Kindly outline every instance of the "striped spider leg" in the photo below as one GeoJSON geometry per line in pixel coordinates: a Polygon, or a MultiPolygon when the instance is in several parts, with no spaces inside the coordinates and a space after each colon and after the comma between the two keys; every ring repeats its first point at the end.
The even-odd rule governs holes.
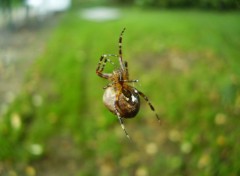
{"type": "Polygon", "coordinates": [[[142,97],[148,104],[150,108],[155,114],[160,123],[160,119],[155,110],[153,106],[146,95],[129,84],[134,83],[139,81],[137,80],[130,80],[129,78],[128,65],[127,61],[124,61],[122,55],[122,37],[125,31],[125,27],[120,34],[118,46],[119,46],[119,51],[118,55],[110,54],[106,54],[101,56],[96,70],[96,74],[101,77],[109,80],[110,83],[104,87],[105,91],[103,97],[103,101],[105,105],[111,112],[117,116],[121,126],[126,136],[130,139],[130,137],[125,127],[123,122],[123,118],[132,118],[136,116],[139,111],[140,107],[140,97],[142,97]],[[108,57],[114,57],[118,58],[119,64],[119,68],[112,71],[112,73],[103,73],[105,66],[108,62],[114,64],[108,57]]]}

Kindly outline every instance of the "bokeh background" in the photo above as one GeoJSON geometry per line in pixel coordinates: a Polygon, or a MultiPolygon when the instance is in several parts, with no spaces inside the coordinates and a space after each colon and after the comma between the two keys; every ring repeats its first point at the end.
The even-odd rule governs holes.
{"type": "MultiPolygon", "coordinates": [[[[240,12],[240,2],[236,0],[129,0],[93,0],[89,1],[79,0],[52,0],[48,1],[40,0],[1,0],[0,23],[0,176],[32,176],[41,175],[62,176],[69,175],[84,176],[95,175],[106,176],[110,175],[129,176],[190,176],[194,175],[203,176],[240,176],[240,119],[240,12]],[[103,87],[109,83],[96,75],[95,71],[101,54],[117,54],[119,33],[126,27],[123,39],[123,58],[129,62],[130,78],[140,80],[133,85],[146,94],[154,106],[162,121],[162,125],[158,124],[154,114],[143,99],[141,103],[141,110],[135,118],[124,120],[125,125],[133,141],[129,141],[123,132],[117,118],[106,109],[102,103],[103,87]]],[[[118,67],[118,61],[113,59],[115,66],[107,66],[106,71],[110,72],[118,67]]]]}

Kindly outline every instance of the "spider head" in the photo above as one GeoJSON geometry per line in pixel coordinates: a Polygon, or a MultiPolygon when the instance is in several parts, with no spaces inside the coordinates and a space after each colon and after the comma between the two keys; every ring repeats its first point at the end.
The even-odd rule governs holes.
{"type": "Polygon", "coordinates": [[[121,81],[125,80],[124,73],[121,69],[117,69],[119,70],[114,70],[112,76],[112,81],[116,83],[120,83],[121,81]]]}

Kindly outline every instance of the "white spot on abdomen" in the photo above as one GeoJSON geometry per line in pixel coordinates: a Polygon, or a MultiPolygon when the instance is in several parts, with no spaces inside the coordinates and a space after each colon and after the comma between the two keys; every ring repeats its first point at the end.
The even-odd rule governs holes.
{"type": "Polygon", "coordinates": [[[136,102],[137,100],[137,98],[133,95],[131,95],[132,102],[136,102]]]}

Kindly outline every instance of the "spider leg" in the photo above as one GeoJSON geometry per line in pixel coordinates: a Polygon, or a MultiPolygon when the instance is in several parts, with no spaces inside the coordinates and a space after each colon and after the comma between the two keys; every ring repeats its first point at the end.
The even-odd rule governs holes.
{"type": "Polygon", "coordinates": [[[125,126],[123,122],[122,117],[120,117],[120,115],[118,111],[116,110],[117,115],[121,126],[125,134],[130,141],[131,139],[129,135],[125,128],[125,126]]]}
{"type": "Polygon", "coordinates": [[[138,82],[138,80],[122,80],[123,82],[134,83],[138,82]]]}
{"type": "Polygon", "coordinates": [[[108,87],[112,87],[114,83],[110,82],[112,83],[110,83],[103,87],[103,89],[107,89],[108,87]]]}
{"type": "Polygon", "coordinates": [[[116,96],[116,99],[114,103],[115,113],[117,116],[120,124],[125,134],[130,141],[131,139],[126,129],[125,130],[125,126],[123,122],[122,117],[121,118],[119,111],[118,113],[117,106],[120,93],[119,95],[119,92],[116,96]]]}
{"type": "Polygon", "coordinates": [[[129,80],[129,76],[128,67],[128,62],[126,61],[124,61],[125,71],[125,73],[124,78],[126,79],[122,80],[121,81],[129,83],[135,83],[139,81],[137,80],[129,80]]]}
{"type": "Polygon", "coordinates": [[[121,33],[119,39],[119,62],[122,69],[123,71],[125,69],[123,64],[122,53],[122,37],[125,30],[125,28],[124,28],[121,33]]]}
{"type": "Polygon", "coordinates": [[[117,55],[109,54],[105,54],[101,56],[96,70],[96,74],[101,77],[107,79],[112,75],[109,73],[102,73],[104,69],[107,62],[109,62],[114,65],[114,64],[108,57],[112,56],[117,57],[118,57],[117,55]]]}
{"type": "Polygon", "coordinates": [[[135,88],[135,92],[138,93],[142,98],[143,96],[143,98],[148,104],[152,111],[154,112],[157,119],[160,124],[161,124],[161,121],[158,115],[155,111],[155,109],[151,103],[148,98],[143,92],[139,91],[136,89],[135,88]]]}
{"type": "Polygon", "coordinates": [[[124,61],[125,69],[127,81],[129,78],[128,66],[128,62],[126,61],[124,61]]]}

